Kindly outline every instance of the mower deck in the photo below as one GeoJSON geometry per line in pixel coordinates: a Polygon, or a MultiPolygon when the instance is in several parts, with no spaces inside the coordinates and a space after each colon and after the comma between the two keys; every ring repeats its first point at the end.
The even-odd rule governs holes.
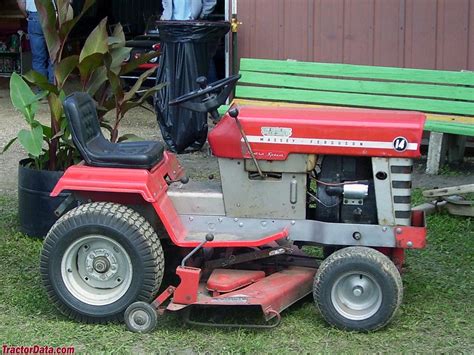
{"type": "MultiPolygon", "coordinates": [[[[196,302],[188,304],[176,303],[176,297],[170,302],[166,308],[167,311],[178,311],[190,306],[196,307],[203,306],[260,306],[266,321],[278,316],[281,312],[296,302],[312,292],[313,281],[316,270],[315,268],[301,267],[292,266],[283,270],[257,280],[249,285],[230,292],[224,292],[213,297],[208,289],[213,286],[213,278],[199,283],[196,302]]],[[[248,281],[248,275],[256,273],[254,271],[240,270],[221,270],[221,277],[225,271],[230,272],[235,275],[235,271],[240,271],[240,276],[242,280],[248,281]]],[[[236,278],[231,275],[226,282],[220,283],[221,288],[231,287],[236,284],[236,278]]],[[[175,294],[180,292],[176,289],[175,294]]]]}

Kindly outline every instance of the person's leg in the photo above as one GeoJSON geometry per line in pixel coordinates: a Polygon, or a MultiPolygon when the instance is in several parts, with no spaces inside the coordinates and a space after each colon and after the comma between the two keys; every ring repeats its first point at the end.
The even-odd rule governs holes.
{"type": "Polygon", "coordinates": [[[50,80],[51,78],[48,72],[49,54],[47,48],[46,43],[41,26],[37,13],[30,13],[28,19],[28,32],[32,54],[32,66],[34,70],[48,78],[50,80]]]}
{"type": "Polygon", "coordinates": [[[55,81],[54,74],[54,67],[49,57],[49,53],[46,48],[46,50],[48,54],[48,62],[47,60],[48,66],[48,81],[53,84],[54,84],[54,79],[55,81]]]}

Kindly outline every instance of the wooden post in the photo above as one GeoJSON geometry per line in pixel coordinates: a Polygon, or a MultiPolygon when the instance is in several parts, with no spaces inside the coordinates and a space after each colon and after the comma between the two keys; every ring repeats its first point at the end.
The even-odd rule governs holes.
{"type": "Polygon", "coordinates": [[[440,166],[444,163],[446,155],[446,143],[445,145],[446,138],[444,134],[439,132],[430,132],[430,137],[429,141],[427,163],[426,174],[433,175],[438,175],[440,166]]]}

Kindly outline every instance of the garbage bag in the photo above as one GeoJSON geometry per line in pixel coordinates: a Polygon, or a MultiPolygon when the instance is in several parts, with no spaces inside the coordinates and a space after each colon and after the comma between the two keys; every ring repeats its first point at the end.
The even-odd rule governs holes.
{"type": "Polygon", "coordinates": [[[210,60],[215,54],[219,41],[230,30],[230,23],[226,22],[192,21],[159,21],[157,24],[159,29],[162,52],[157,73],[157,83],[167,83],[168,85],[158,92],[155,103],[157,118],[163,138],[170,150],[179,153],[201,149],[206,141],[208,129],[207,120],[207,114],[195,112],[176,106],[168,106],[169,101],[199,88],[195,80],[200,76],[207,76],[210,60]]]}

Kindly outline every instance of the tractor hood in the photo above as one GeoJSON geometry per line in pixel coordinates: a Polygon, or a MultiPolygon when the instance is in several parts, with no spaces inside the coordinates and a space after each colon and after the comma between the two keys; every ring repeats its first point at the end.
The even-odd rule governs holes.
{"type": "MultiPolygon", "coordinates": [[[[376,110],[346,109],[291,108],[250,106],[241,106],[239,110],[239,119],[257,159],[274,160],[286,160],[287,156],[293,153],[362,156],[397,157],[414,158],[420,156],[420,147],[425,119],[425,115],[419,112],[376,110]]],[[[209,135],[209,141],[213,154],[218,157],[239,159],[251,158],[234,118],[226,114],[209,135]]]]}

